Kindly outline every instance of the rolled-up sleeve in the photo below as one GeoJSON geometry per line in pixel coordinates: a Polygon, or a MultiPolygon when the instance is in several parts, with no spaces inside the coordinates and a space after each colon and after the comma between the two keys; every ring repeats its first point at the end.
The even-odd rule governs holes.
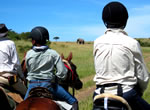
{"type": "Polygon", "coordinates": [[[139,88],[140,88],[142,93],[144,92],[144,91],[147,87],[149,80],[149,73],[145,64],[141,49],[139,44],[137,42],[137,46],[136,51],[134,55],[135,55],[135,71],[137,79],[138,83],[137,81],[139,88]]]}

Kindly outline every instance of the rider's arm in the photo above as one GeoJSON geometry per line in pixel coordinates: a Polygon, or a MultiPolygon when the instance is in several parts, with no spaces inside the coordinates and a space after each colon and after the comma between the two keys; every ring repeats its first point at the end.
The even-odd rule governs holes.
{"type": "Polygon", "coordinates": [[[62,60],[59,54],[56,52],[55,58],[55,62],[54,62],[56,66],[56,75],[59,79],[64,80],[66,79],[68,70],[67,69],[62,61],[62,60]]]}
{"type": "Polygon", "coordinates": [[[149,79],[149,73],[145,64],[141,49],[140,45],[139,44],[138,42],[137,45],[135,48],[136,51],[134,53],[135,60],[134,58],[135,62],[135,72],[137,79],[137,85],[139,86],[140,90],[140,91],[142,94],[147,87],[149,79]]]}
{"type": "Polygon", "coordinates": [[[14,64],[14,69],[17,73],[18,76],[23,80],[25,80],[25,78],[22,72],[22,71],[19,59],[16,49],[15,44],[13,44],[11,52],[12,63],[14,64]]]}

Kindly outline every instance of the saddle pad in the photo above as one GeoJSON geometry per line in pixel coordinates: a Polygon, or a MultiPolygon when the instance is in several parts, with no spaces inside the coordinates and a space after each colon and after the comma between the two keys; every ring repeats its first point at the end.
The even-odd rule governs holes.
{"type": "Polygon", "coordinates": [[[20,103],[23,101],[22,97],[18,94],[17,93],[13,93],[10,92],[6,94],[11,97],[15,102],[20,103]]]}

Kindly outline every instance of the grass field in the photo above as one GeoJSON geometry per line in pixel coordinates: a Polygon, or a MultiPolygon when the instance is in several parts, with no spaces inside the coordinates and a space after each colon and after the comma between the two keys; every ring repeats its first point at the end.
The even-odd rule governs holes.
{"type": "MultiPolygon", "coordinates": [[[[95,73],[94,69],[93,54],[93,43],[91,42],[86,42],[86,44],[85,45],[81,45],[77,44],[74,42],[53,42],[50,44],[50,48],[55,49],[59,54],[63,53],[66,58],[69,54],[71,51],[73,54],[73,60],[72,60],[75,65],[76,63],[77,69],[77,71],[81,79],[86,79],[88,77],[89,79],[90,75],[92,78],[95,73]]],[[[14,41],[16,42],[17,50],[18,51],[20,60],[22,60],[25,51],[26,51],[31,48],[31,43],[27,41],[14,41]]],[[[84,99],[80,101],[79,100],[79,104],[80,110],[91,110],[92,108],[92,93],[94,92],[90,92],[88,96],[84,99]]],[[[142,47],[142,49],[145,61],[149,71],[150,71],[150,48],[148,47],[142,47]]],[[[94,84],[91,78],[90,79],[89,81],[88,79],[83,82],[84,85],[82,91],[86,90],[86,88],[93,86],[94,86],[94,84]]],[[[143,96],[144,99],[150,103],[150,85],[149,83],[148,87],[143,96]]],[[[78,94],[81,92],[79,91],[80,92],[75,92],[78,94]]]]}

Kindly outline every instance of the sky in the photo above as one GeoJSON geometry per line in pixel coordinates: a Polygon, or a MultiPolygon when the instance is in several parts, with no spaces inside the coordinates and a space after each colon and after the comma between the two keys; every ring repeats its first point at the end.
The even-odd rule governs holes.
{"type": "MultiPolygon", "coordinates": [[[[103,34],[106,30],[106,28],[102,20],[102,11],[104,6],[108,3],[112,1],[113,0],[1,0],[0,9],[0,23],[5,23],[8,28],[18,33],[26,32],[30,32],[34,27],[39,26],[43,26],[47,28],[49,32],[51,41],[55,41],[53,38],[57,36],[59,37],[58,41],[75,41],[79,38],[83,38],[86,41],[93,41],[98,37],[103,34]]],[[[150,38],[150,0],[114,0],[120,2],[125,5],[128,11],[129,17],[125,30],[128,34],[130,36],[134,38],[150,38]]]]}

